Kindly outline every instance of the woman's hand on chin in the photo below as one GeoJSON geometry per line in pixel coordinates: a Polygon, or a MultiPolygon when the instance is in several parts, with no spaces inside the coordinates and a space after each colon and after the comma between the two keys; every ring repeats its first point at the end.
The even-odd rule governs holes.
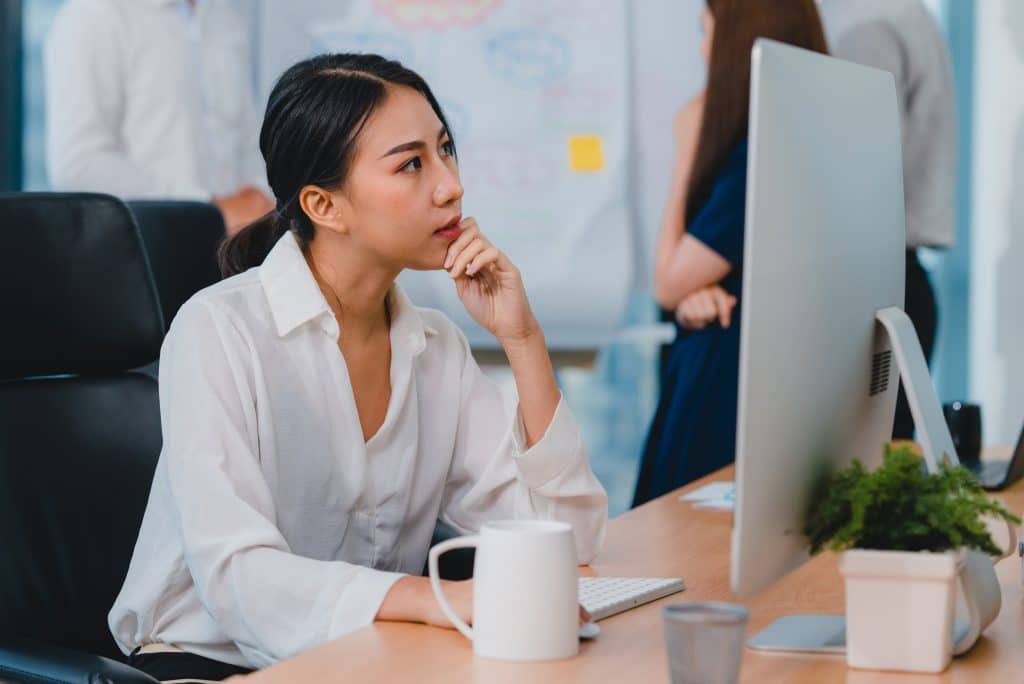
{"type": "Polygon", "coordinates": [[[481,232],[475,220],[467,217],[461,224],[463,232],[449,247],[443,267],[455,281],[458,295],[463,304],[475,321],[495,336],[502,344],[522,342],[540,333],[540,328],[529,304],[519,271],[503,252],[494,247],[481,232]]]}

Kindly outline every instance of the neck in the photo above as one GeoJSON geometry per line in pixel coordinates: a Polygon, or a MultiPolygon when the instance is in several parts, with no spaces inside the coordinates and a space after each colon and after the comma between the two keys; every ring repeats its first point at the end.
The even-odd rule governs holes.
{"type": "Polygon", "coordinates": [[[344,339],[368,340],[383,328],[389,328],[388,312],[386,302],[388,292],[399,272],[381,265],[371,256],[363,254],[343,237],[322,229],[304,250],[307,261],[319,286],[336,317],[344,339]]]}

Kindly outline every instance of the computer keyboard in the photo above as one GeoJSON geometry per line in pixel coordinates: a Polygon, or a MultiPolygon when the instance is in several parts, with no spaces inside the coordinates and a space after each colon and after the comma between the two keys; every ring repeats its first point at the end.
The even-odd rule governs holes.
{"type": "Polygon", "coordinates": [[[601,577],[595,578],[585,577],[579,579],[579,601],[591,614],[594,622],[632,608],[684,590],[686,585],[681,578],[631,578],[601,577]]]}

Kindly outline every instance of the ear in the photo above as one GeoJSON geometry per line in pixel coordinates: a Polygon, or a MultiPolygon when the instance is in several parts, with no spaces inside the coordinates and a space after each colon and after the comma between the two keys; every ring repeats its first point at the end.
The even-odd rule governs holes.
{"type": "Polygon", "coordinates": [[[315,226],[325,228],[343,234],[348,234],[348,225],[345,219],[347,215],[344,198],[340,192],[333,193],[316,185],[306,185],[299,192],[299,203],[301,210],[305,212],[315,226]]]}

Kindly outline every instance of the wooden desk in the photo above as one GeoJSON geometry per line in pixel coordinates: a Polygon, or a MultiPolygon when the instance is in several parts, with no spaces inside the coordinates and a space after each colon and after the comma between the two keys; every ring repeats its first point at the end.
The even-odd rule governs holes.
{"type": "MultiPolygon", "coordinates": [[[[377,623],[245,678],[245,684],[384,681],[449,682],[661,682],[669,680],[659,607],[670,602],[706,600],[734,601],[729,588],[729,545],[731,513],[694,510],[689,503],[678,501],[678,491],[611,520],[606,545],[596,561],[582,572],[599,576],[682,576],[689,586],[685,592],[603,620],[598,640],[582,643],[579,656],[570,660],[536,664],[505,663],[474,657],[470,642],[453,630],[411,624],[377,623]]],[[[1015,554],[996,566],[1004,598],[1001,613],[969,654],[955,660],[947,671],[937,676],[886,673],[848,669],[844,656],[764,655],[745,649],[741,673],[743,682],[845,682],[852,684],[895,682],[1024,682],[1024,614],[1019,561],[1015,554]]],[[[844,613],[844,591],[834,555],[824,553],[746,603],[751,612],[749,634],[753,634],[781,615],[796,613],[844,613]]],[[[998,496],[1011,511],[1024,511],[1024,482],[998,496]]],[[[727,468],[686,488],[691,489],[711,481],[732,479],[732,468],[727,468]]],[[[989,457],[1008,457],[1010,450],[993,450],[989,457]]]]}

